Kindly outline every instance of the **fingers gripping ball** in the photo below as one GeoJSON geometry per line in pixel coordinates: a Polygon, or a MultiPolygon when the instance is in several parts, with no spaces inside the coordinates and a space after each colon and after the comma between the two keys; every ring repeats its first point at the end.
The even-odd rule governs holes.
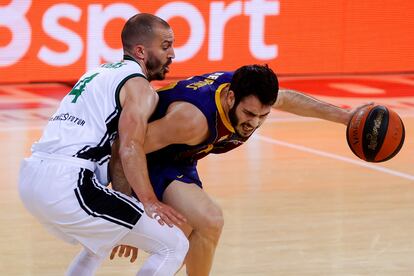
{"type": "Polygon", "coordinates": [[[400,150],[404,142],[405,134],[404,124],[398,114],[386,106],[378,105],[369,105],[357,111],[353,116],[347,126],[346,137],[349,147],[355,155],[364,160],[370,162],[381,162],[386,161],[394,157],[400,150]]]}

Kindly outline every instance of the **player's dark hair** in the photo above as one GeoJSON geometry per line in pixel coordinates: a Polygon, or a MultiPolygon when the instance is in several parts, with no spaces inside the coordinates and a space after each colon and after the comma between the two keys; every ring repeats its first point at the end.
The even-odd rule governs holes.
{"type": "Polygon", "coordinates": [[[128,20],[125,24],[122,31],[121,36],[122,43],[124,52],[130,51],[135,45],[140,44],[147,46],[149,42],[153,39],[154,35],[154,28],[160,26],[166,28],[171,28],[167,22],[160,18],[151,14],[144,13],[140,13],[135,15],[128,20]]]}
{"type": "Polygon", "coordinates": [[[236,70],[234,74],[230,86],[230,90],[234,91],[235,97],[235,106],[237,106],[240,101],[246,97],[252,95],[256,96],[263,105],[273,105],[277,98],[279,87],[278,80],[276,75],[268,65],[249,65],[243,66],[236,70]]]}

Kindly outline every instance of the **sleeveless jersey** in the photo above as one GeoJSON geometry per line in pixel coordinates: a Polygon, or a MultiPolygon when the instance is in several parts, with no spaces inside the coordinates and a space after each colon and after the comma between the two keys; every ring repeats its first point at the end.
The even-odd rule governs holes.
{"type": "Polygon", "coordinates": [[[124,60],[119,62],[104,64],[98,68],[84,74],[69,93],[63,98],[57,111],[51,116],[40,140],[32,146],[32,152],[43,152],[51,154],[57,154],[76,157],[85,159],[101,164],[105,162],[110,158],[111,150],[111,145],[117,134],[118,128],[118,123],[121,110],[119,102],[119,93],[125,82],[131,78],[139,76],[145,78],[140,65],[129,56],[124,56],[124,60]]]}
{"type": "Polygon", "coordinates": [[[170,162],[191,164],[211,153],[223,153],[233,149],[244,143],[248,139],[242,137],[237,134],[224,113],[220,100],[220,94],[223,88],[231,82],[233,72],[215,72],[199,76],[195,76],[185,80],[174,83],[158,90],[159,101],[155,111],[150,120],[151,121],[159,119],[165,115],[170,104],[174,102],[181,101],[187,102],[193,104],[203,113],[207,120],[209,129],[209,136],[203,143],[193,146],[178,144],[171,145],[147,155],[148,163],[170,162]]]}

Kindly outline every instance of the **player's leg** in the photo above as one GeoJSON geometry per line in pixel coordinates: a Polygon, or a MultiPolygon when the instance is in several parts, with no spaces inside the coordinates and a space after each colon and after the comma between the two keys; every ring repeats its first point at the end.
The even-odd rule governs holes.
{"type": "Polygon", "coordinates": [[[105,258],[105,256],[100,256],[92,252],[85,248],[83,248],[79,254],[75,257],[68,268],[66,272],[66,276],[84,276],[95,275],[95,273],[98,268],[101,264],[105,258]]]}
{"type": "MultiPolygon", "coordinates": [[[[149,218],[145,213],[143,215],[131,232],[119,241],[120,244],[124,244],[140,248],[151,255],[146,261],[139,271],[137,275],[143,275],[147,276],[156,275],[174,275],[182,265],[188,249],[188,241],[182,231],[176,227],[171,228],[167,226],[162,226],[154,219],[149,218]]],[[[106,257],[105,255],[100,256],[84,248],[73,260],[66,273],[67,276],[87,276],[94,275],[97,269],[106,257]]]]}
{"type": "MultiPolygon", "coordinates": [[[[145,251],[151,255],[146,261],[138,273],[138,275],[174,275],[182,265],[188,249],[188,241],[186,237],[180,229],[176,227],[171,228],[167,226],[162,226],[154,219],[149,218],[144,212],[134,227],[122,239],[118,241],[118,244],[124,244],[139,248],[145,251]]],[[[86,276],[93,275],[102,262],[109,254],[102,254],[98,255],[85,248],[74,258],[65,275],[72,276],[86,276]]],[[[137,202],[134,198],[128,198],[133,202],[143,209],[142,204],[137,202]]],[[[118,193],[117,196],[125,198],[125,196],[118,193]]]]}
{"type": "MultiPolygon", "coordinates": [[[[171,228],[167,226],[162,226],[154,219],[149,218],[144,212],[134,227],[122,239],[118,241],[118,244],[124,244],[139,248],[145,251],[151,255],[146,261],[138,273],[138,275],[174,275],[182,265],[188,249],[188,240],[180,229],[176,227],[171,228]]],[[[81,276],[94,275],[94,273],[108,254],[104,254],[98,255],[85,248],[74,259],[68,269],[66,275],[70,276],[81,275],[81,276]]],[[[142,204],[137,202],[134,198],[128,198],[133,201],[142,208],[142,204]]],[[[125,198],[125,196],[118,193],[117,196],[125,198]]]]}
{"type": "MultiPolygon", "coordinates": [[[[136,199],[111,190],[100,185],[94,181],[94,189],[97,189],[95,197],[103,196],[106,198],[101,198],[101,202],[111,206],[111,213],[106,212],[104,216],[112,221],[123,222],[127,230],[116,242],[118,244],[124,244],[139,248],[147,252],[151,255],[146,261],[137,275],[174,275],[181,266],[188,250],[188,240],[180,229],[176,227],[171,228],[167,226],[160,225],[156,220],[149,217],[144,211],[143,205],[136,199]],[[134,218],[137,216],[135,223],[131,225],[130,221],[126,218],[134,218]]],[[[81,252],[71,265],[71,269],[73,269],[85,271],[85,275],[91,275],[86,273],[86,271],[94,271],[102,263],[97,255],[81,252]]],[[[108,256],[112,246],[110,247],[104,247],[108,249],[99,255],[104,257],[108,256]]],[[[108,231],[113,231],[110,222],[104,223],[108,231]]],[[[101,218],[91,216],[89,220],[101,220],[101,218]]],[[[97,228],[96,231],[100,231],[103,229],[97,228]]],[[[111,242],[108,238],[107,245],[111,242]]],[[[104,242],[100,239],[99,242],[104,242]]]]}
{"type": "Polygon", "coordinates": [[[144,275],[172,275],[180,268],[188,249],[188,241],[180,229],[161,225],[155,220],[148,217],[143,210],[142,204],[135,199],[113,191],[99,184],[90,170],[69,166],[60,161],[36,158],[29,163],[23,163],[19,184],[20,195],[26,207],[54,234],[67,241],[82,243],[90,252],[82,252],[75,259],[68,272],[75,271],[77,265],[85,266],[81,275],[92,275],[101,262],[97,255],[105,258],[116,244],[123,243],[144,249],[153,255],[144,266],[144,275]],[[52,185],[51,179],[60,185],[52,185]]]}
{"type": "Polygon", "coordinates": [[[150,218],[144,213],[130,233],[120,240],[118,244],[124,244],[136,247],[143,250],[151,255],[146,261],[139,271],[138,275],[174,275],[182,265],[188,250],[188,240],[180,229],[176,227],[171,228],[166,225],[162,226],[154,219],[150,218]]]}
{"type": "Polygon", "coordinates": [[[163,201],[182,213],[187,219],[188,224],[194,229],[189,236],[190,246],[186,259],[187,274],[191,276],[194,275],[200,276],[205,275],[209,275],[211,269],[215,251],[220,237],[224,222],[221,208],[197,185],[184,183],[177,181],[173,181],[166,189],[163,196],[163,201]]]}

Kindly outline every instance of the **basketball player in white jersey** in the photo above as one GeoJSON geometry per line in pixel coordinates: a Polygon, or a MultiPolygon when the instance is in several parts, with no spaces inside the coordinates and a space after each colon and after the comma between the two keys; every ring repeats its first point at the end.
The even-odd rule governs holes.
{"type": "Polygon", "coordinates": [[[32,214],[50,231],[66,241],[73,243],[81,243],[85,249],[73,260],[67,271],[67,275],[93,275],[96,269],[115,245],[126,244],[143,249],[151,255],[140,270],[137,275],[172,275],[179,269],[188,250],[188,241],[184,234],[174,224],[179,225],[185,221],[184,217],[172,208],[158,201],[149,181],[145,156],[143,146],[148,120],[158,101],[158,96],[150,85],[149,81],[164,79],[174,56],[173,44],[174,35],[167,22],[157,17],[147,14],[138,14],[129,19],[122,30],[122,42],[125,56],[122,61],[104,65],[83,75],[70,92],[63,99],[57,111],[50,119],[41,138],[32,148],[32,156],[23,161],[20,172],[19,189],[21,198],[28,211],[32,214]],[[112,141],[119,136],[120,143],[119,153],[126,177],[140,201],[102,186],[96,174],[97,167],[110,159],[112,141]],[[162,226],[166,223],[171,227],[162,226]]]}

